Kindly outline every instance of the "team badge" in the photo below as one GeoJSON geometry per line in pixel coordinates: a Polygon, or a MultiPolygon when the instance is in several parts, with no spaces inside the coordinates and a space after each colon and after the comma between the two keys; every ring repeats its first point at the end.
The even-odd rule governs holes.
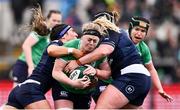
{"type": "Polygon", "coordinates": [[[135,89],[134,86],[130,85],[127,85],[125,89],[125,91],[129,94],[133,93],[135,89]]]}

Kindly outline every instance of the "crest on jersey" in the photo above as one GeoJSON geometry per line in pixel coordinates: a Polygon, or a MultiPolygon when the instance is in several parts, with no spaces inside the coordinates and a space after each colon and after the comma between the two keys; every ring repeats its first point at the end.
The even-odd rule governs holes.
{"type": "Polygon", "coordinates": [[[125,91],[129,94],[133,93],[135,89],[134,86],[130,85],[127,85],[125,89],[125,91]]]}

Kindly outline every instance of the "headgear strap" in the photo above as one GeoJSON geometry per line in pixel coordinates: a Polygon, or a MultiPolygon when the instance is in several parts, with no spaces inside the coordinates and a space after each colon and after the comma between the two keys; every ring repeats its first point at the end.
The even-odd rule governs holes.
{"type": "Polygon", "coordinates": [[[113,13],[109,12],[104,11],[106,12],[101,12],[95,15],[94,18],[95,19],[105,16],[107,20],[108,20],[113,23],[115,22],[113,13]]]}
{"type": "Polygon", "coordinates": [[[89,30],[84,30],[83,33],[83,35],[94,35],[99,37],[100,39],[101,37],[101,35],[99,31],[92,29],[87,29],[89,30]]]}
{"type": "Polygon", "coordinates": [[[146,19],[142,17],[132,17],[129,23],[129,34],[130,34],[132,29],[134,28],[132,27],[139,26],[146,29],[146,34],[147,34],[149,26],[150,25],[149,20],[146,19]]]}
{"type": "Polygon", "coordinates": [[[132,21],[129,23],[133,26],[131,27],[138,26],[145,28],[147,31],[149,27],[149,24],[148,23],[141,20],[137,20],[133,18],[132,17],[132,21]]]}

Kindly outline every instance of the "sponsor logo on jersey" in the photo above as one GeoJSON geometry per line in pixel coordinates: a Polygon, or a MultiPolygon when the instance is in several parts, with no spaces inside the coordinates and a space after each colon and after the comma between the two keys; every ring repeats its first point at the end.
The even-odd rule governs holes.
{"type": "Polygon", "coordinates": [[[68,96],[68,92],[66,91],[61,91],[60,94],[60,96],[67,97],[68,96]]]}
{"type": "Polygon", "coordinates": [[[69,78],[73,80],[77,80],[79,77],[81,71],[79,70],[75,70],[70,74],[69,78]]]}

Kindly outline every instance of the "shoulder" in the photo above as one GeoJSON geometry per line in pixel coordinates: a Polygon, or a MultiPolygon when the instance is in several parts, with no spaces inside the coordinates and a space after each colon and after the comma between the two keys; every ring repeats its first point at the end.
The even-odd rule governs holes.
{"type": "Polygon", "coordinates": [[[151,55],[149,54],[151,53],[149,48],[145,42],[143,41],[139,42],[139,44],[137,45],[137,49],[138,47],[142,54],[143,54],[147,56],[147,55],[151,55]]]}
{"type": "Polygon", "coordinates": [[[40,39],[47,39],[49,36],[49,34],[45,36],[42,36],[37,33],[38,32],[32,31],[31,31],[29,35],[33,37],[33,38],[40,39]]]}
{"type": "Polygon", "coordinates": [[[138,46],[139,44],[139,46],[144,48],[145,49],[149,50],[149,48],[147,44],[143,41],[142,41],[140,42],[139,42],[138,46]]]}
{"type": "Polygon", "coordinates": [[[34,31],[31,31],[29,35],[29,37],[31,37],[38,41],[38,40],[42,38],[34,31]]]}

